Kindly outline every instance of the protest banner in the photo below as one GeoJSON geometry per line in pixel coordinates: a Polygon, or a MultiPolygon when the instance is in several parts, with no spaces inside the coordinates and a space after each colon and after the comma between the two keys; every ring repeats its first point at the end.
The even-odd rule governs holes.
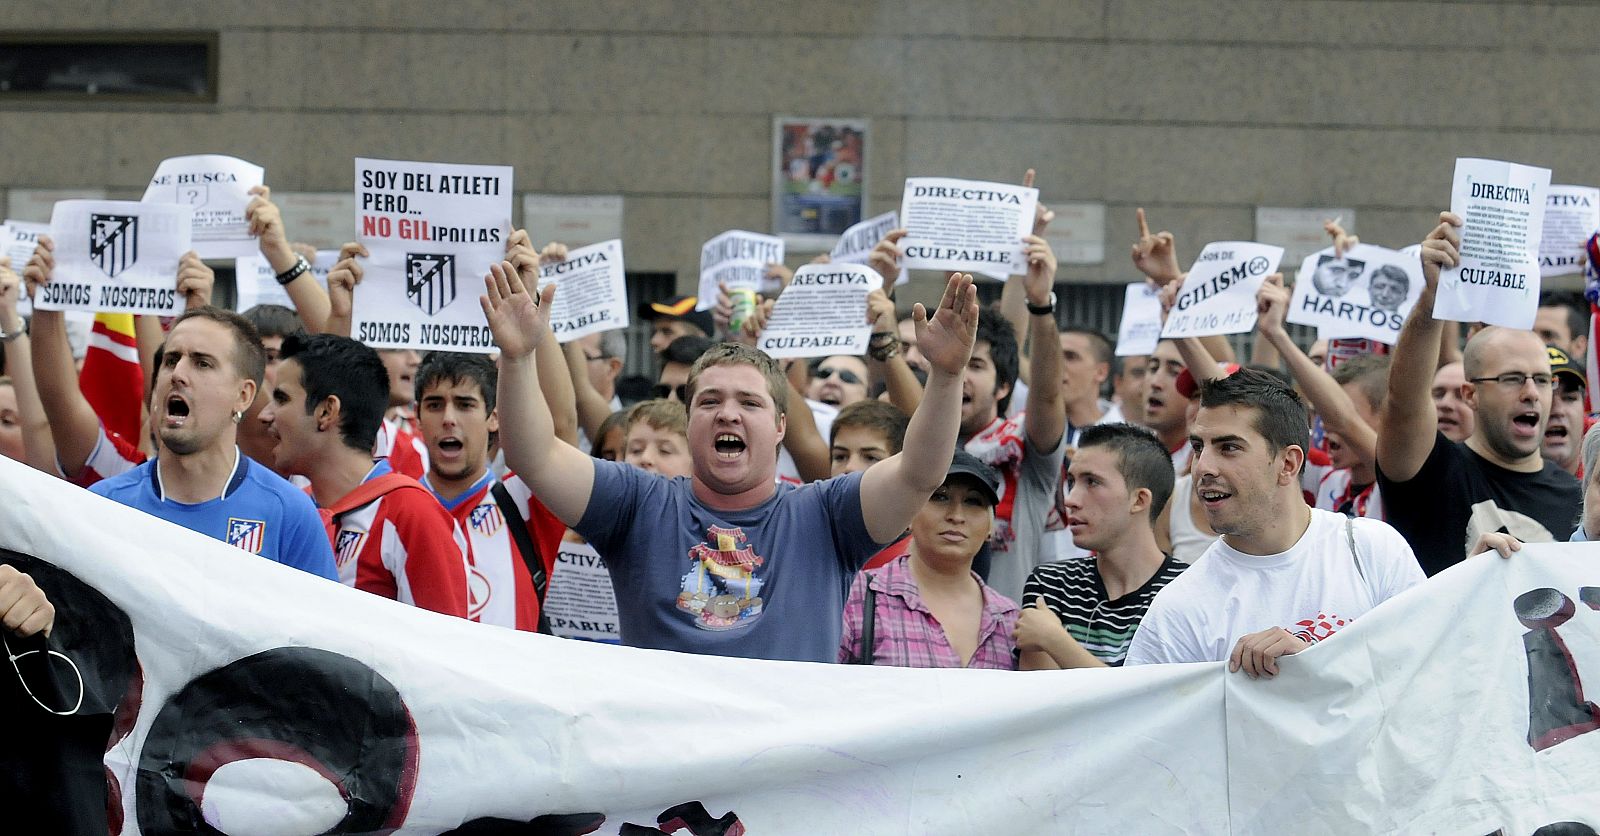
{"type": "Polygon", "coordinates": [[[1163,338],[1196,337],[1248,332],[1254,328],[1257,316],[1256,294],[1266,277],[1276,270],[1283,254],[1283,248],[1252,242],[1212,242],[1203,249],[1183,281],[1161,334],[1163,338]]]}
{"type": "Polygon", "coordinates": [[[1151,282],[1135,282],[1127,285],[1115,352],[1116,356],[1144,356],[1153,353],[1160,339],[1162,329],[1159,291],[1151,282]]]}
{"type": "Polygon", "coordinates": [[[867,192],[866,150],[868,125],[865,119],[835,118],[803,118],[780,116],[774,118],[772,178],[772,230],[795,250],[823,251],[833,244],[834,238],[863,219],[867,192]]]}
{"type": "Polygon", "coordinates": [[[55,603],[58,617],[45,651],[12,662],[42,701],[17,706],[13,719],[40,733],[94,716],[114,730],[103,758],[123,836],[178,832],[637,833],[641,832],[923,834],[1014,833],[1529,833],[1561,821],[1600,827],[1600,709],[1584,698],[1600,675],[1600,593],[1593,584],[1594,544],[1529,544],[1512,559],[1471,559],[1387,602],[1322,642],[1278,661],[1278,677],[1254,681],[1218,663],[1027,673],[766,662],[610,647],[506,630],[418,610],[272,563],[0,458],[0,560],[32,575],[55,603]],[[100,525],[49,525],[57,519],[96,519],[100,525]]]}
{"type": "Polygon", "coordinates": [[[1010,184],[942,178],[907,178],[899,216],[909,233],[899,242],[905,254],[902,264],[905,268],[975,272],[995,277],[1027,273],[1023,239],[1032,233],[1038,189],[1010,184]]]}
{"type": "MultiPolygon", "coordinates": [[[[49,224],[24,221],[8,218],[0,226],[0,255],[8,256],[11,269],[21,276],[37,245],[39,236],[49,233],[49,224]]],[[[32,304],[24,289],[19,299],[18,306],[18,314],[24,316],[31,315],[32,304]]]]}
{"type": "MultiPolygon", "coordinates": [[[[296,307],[285,288],[276,282],[276,273],[265,258],[257,254],[235,259],[235,310],[242,312],[261,304],[281,305],[292,309],[296,307]]],[[[311,262],[311,273],[318,284],[326,291],[329,273],[338,260],[338,250],[318,250],[311,262]]]]}
{"type": "Polygon", "coordinates": [[[1484,159],[1462,158],[1456,160],[1450,211],[1463,219],[1458,267],[1441,269],[1433,312],[1435,319],[1494,324],[1519,329],[1531,329],[1535,320],[1540,284],[1539,246],[1551,171],[1546,169],[1484,159]]]}
{"type": "Polygon", "coordinates": [[[616,644],[621,641],[616,602],[608,570],[593,547],[570,532],[560,546],[543,605],[543,610],[554,636],[616,644]]]}
{"type": "Polygon", "coordinates": [[[768,320],[757,341],[757,347],[774,358],[817,357],[839,354],[864,355],[867,351],[871,325],[867,317],[867,294],[882,287],[883,280],[875,271],[861,264],[806,264],[796,271],[788,286],[778,298],[768,320]]]}
{"type": "Polygon", "coordinates": [[[179,204],[108,201],[73,200],[56,203],[48,233],[55,244],[55,265],[52,282],[38,290],[33,306],[46,310],[131,313],[173,316],[180,312],[186,301],[176,291],[178,264],[191,245],[191,208],[179,204]]]}
{"type": "Polygon", "coordinates": [[[1541,275],[1545,277],[1581,273],[1583,269],[1582,259],[1585,242],[1600,229],[1600,188],[1551,184],[1547,194],[1539,251],[1541,275]]]}
{"type": "Polygon", "coordinates": [[[369,250],[364,279],[354,292],[352,337],[374,347],[491,353],[496,350],[478,302],[490,266],[504,259],[511,223],[513,172],[512,167],[399,161],[355,158],[355,220],[359,240],[369,250]]]}
{"type": "Polygon", "coordinates": [[[702,249],[697,310],[708,310],[714,306],[720,283],[730,289],[743,288],[758,291],[767,290],[769,284],[765,278],[766,266],[770,263],[782,264],[785,256],[785,241],[780,237],[739,230],[729,230],[704,243],[702,249]]]}
{"type": "MultiPolygon", "coordinates": [[[[892,230],[899,228],[898,213],[891,211],[863,221],[845,230],[839,237],[830,254],[830,262],[835,263],[867,264],[871,253],[879,241],[892,230]]],[[[909,271],[902,266],[893,284],[898,286],[909,282],[909,271]]]]}
{"type": "Polygon", "coordinates": [[[1294,285],[1286,318],[1288,322],[1319,327],[1319,334],[1337,337],[1363,337],[1393,345],[1407,316],[1421,294],[1424,283],[1419,256],[1361,243],[1347,250],[1342,257],[1336,257],[1332,246],[1305,257],[1294,285]]]}
{"type": "Polygon", "coordinates": [[[264,168],[230,156],[208,154],[169,158],[160,163],[142,198],[143,202],[183,204],[193,209],[192,247],[202,259],[244,257],[258,251],[257,241],[251,235],[245,212],[252,197],[248,190],[264,184],[264,168]]]}
{"type": "Polygon", "coordinates": [[[593,333],[627,327],[629,320],[622,242],[614,239],[569,251],[566,260],[542,265],[540,269],[539,290],[553,283],[559,287],[551,305],[550,324],[559,342],[564,343],[593,333]]]}

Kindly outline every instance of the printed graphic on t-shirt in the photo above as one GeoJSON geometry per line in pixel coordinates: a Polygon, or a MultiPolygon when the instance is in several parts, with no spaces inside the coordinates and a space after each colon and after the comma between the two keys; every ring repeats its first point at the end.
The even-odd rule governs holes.
{"type": "Polygon", "coordinates": [[[471,511],[469,519],[472,528],[484,536],[491,537],[498,531],[503,524],[503,517],[497,505],[491,502],[479,505],[471,511]]]}
{"type": "Polygon", "coordinates": [[[336,565],[341,569],[359,556],[367,535],[364,531],[354,530],[341,530],[338,535],[335,550],[336,565]]]}
{"type": "Polygon", "coordinates": [[[679,609],[694,616],[694,624],[701,629],[720,631],[746,625],[761,614],[764,602],[760,595],[764,580],[754,577],[754,571],[765,563],[765,559],[755,554],[742,529],[712,526],[707,529],[706,541],[695,546],[687,553],[692,566],[683,577],[677,604],[679,609]]]}
{"type": "Polygon", "coordinates": [[[249,553],[259,555],[263,546],[265,525],[264,521],[229,518],[227,526],[225,540],[227,544],[237,547],[249,553]]]}
{"type": "Polygon", "coordinates": [[[1482,534],[1504,531],[1524,542],[1552,542],[1556,539],[1548,529],[1536,519],[1515,511],[1500,508],[1492,498],[1472,504],[1463,549],[1470,549],[1482,534]]]}
{"type": "Polygon", "coordinates": [[[1336,615],[1320,612],[1313,618],[1299,621],[1294,626],[1293,635],[1303,641],[1312,644],[1325,640],[1348,624],[1347,620],[1336,615]]]}
{"type": "Polygon", "coordinates": [[[468,594],[468,618],[475,621],[480,619],[492,596],[492,583],[476,565],[468,565],[467,590],[468,594]]]}

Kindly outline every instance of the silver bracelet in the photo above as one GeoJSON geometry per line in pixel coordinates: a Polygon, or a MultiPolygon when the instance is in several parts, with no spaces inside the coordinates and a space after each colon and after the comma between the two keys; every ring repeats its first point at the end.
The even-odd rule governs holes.
{"type": "Polygon", "coordinates": [[[26,321],[20,320],[21,325],[15,332],[6,332],[0,328],[0,344],[6,343],[10,343],[27,334],[26,321]]]}

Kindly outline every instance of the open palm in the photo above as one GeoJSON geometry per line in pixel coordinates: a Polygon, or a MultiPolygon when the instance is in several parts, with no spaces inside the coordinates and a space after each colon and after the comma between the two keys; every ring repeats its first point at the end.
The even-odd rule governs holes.
{"type": "Polygon", "coordinates": [[[918,348],[932,368],[953,375],[961,374],[970,358],[975,341],[979,311],[975,286],[971,274],[952,273],[940,302],[931,317],[920,303],[915,306],[913,313],[918,348]]]}
{"type": "Polygon", "coordinates": [[[556,288],[554,282],[544,290],[541,298],[529,293],[516,268],[509,261],[491,266],[490,273],[485,279],[486,294],[479,299],[496,344],[508,359],[517,359],[529,356],[549,328],[549,305],[554,296],[556,288]]]}

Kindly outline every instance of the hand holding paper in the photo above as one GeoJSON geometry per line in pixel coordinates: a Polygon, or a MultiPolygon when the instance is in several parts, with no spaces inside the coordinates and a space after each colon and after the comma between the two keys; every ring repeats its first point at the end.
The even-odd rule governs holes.
{"type": "Polygon", "coordinates": [[[1057,269],[1057,258],[1046,239],[1034,234],[1023,239],[1025,243],[1025,256],[1028,268],[1025,280],[1025,291],[1028,303],[1038,306],[1049,304],[1050,296],[1053,290],[1057,269]]]}
{"type": "Polygon", "coordinates": [[[1158,285],[1163,286],[1181,280],[1183,276],[1176,254],[1174,235],[1164,230],[1154,235],[1150,233],[1143,207],[1136,210],[1140,238],[1132,247],[1132,259],[1137,269],[1158,285]]]}
{"type": "Polygon", "coordinates": [[[1441,269],[1457,267],[1460,262],[1459,250],[1461,243],[1459,228],[1464,224],[1460,217],[1450,212],[1441,212],[1440,224],[1423,240],[1419,254],[1422,264],[1426,292],[1430,297],[1437,290],[1441,269]]]}
{"type": "Polygon", "coordinates": [[[26,286],[26,292],[30,298],[35,298],[39,289],[49,283],[52,277],[54,266],[54,241],[47,235],[41,235],[30,258],[24,268],[23,275],[26,286]]]}
{"type": "Polygon", "coordinates": [[[210,304],[215,280],[214,271],[203,262],[195,251],[191,250],[184,254],[180,261],[176,285],[178,293],[185,298],[185,309],[190,310],[210,304]]]}
{"type": "Polygon", "coordinates": [[[891,230],[873,248],[866,261],[867,265],[886,279],[891,276],[898,276],[901,270],[900,261],[904,251],[897,244],[908,233],[905,228],[891,230]]]}
{"type": "Polygon", "coordinates": [[[1324,222],[1324,229],[1333,240],[1334,254],[1336,258],[1341,258],[1352,248],[1360,244],[1359,237],[1347,233],[1341,224],[1342,218],[1336,218],[1324,222]]]}
{"type": "Polygon", "coordinates": [[[351,336],[354,288],[363,280],[364,268],[358,258],[370,257],[365,245],[355,242],[348,242],[341,248],[337,261],[328,275],[329,316],[325,325],[325,332],[342,336],[351,336]]]}
{"type": "Polygon", "coordinates": [[[1272,337],[1284,331],[1284,322],[1290,295],[1288,289],[1284,287],[1282,273],[1275,273],[1268,276],[1257,293],[1257,308],[1258,316],[1257,327],[1263,336],[1272,337]]]}
{"type": "Polygon", "coordinates": [[[260,185],[251,188],[248,193],[253,196],[245,208],[245,217],[248,222],[250,234],[256,237],[261,254],[268,261],[275,273],[281,273],[295,264],[296,252],[287,237],[280,210],[270,199],[270,186],[260,185]]]}
{"type": "Polygon", "coordinates": [[[976,290],[971,274],[952,273],[940,302],[931,316],[921,302],[913,307],[913,321],[919,350],[934,371],[957,377],[962,374],[970,358],[975,343],[979,310],[976,290]]]}
{"type": "Polygon", "coordinates": [[[557,286],[550,284],[538,298],[528,292],[515,266],[509,260],[491,266],[489,275],[485,277],[486,294],[479,298],[488,325],[504,360],[513,361],[528,358],[549,330],[549,308],[555,296],[557,286]]]}

